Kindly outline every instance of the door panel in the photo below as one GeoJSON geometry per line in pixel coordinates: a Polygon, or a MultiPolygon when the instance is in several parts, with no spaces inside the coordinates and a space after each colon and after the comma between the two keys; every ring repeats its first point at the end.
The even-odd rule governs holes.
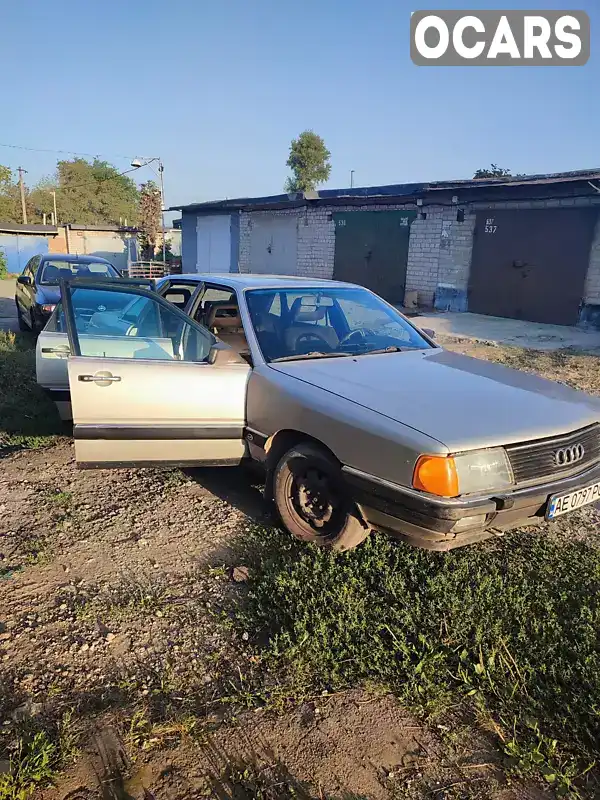
{"type": "Polygon", "coordinates": [[[285,217],[264,216],[253,220],[250,235],[250,271],[254,273],[292,275],[297,274],[297,247],[298,233],[297,220],[295,216],[285,217]]]}
{"type": "Polygon", "coordinates": [[[248,365],[236,356],[213,363],[212,348],[216,341],[214,336],[156,294],[137,288],[114,285],[107,290],[114,295],[109,309],[95,302],[95,295],[107,287],[73,282],[60,285],[69,338],[68,378],[72,405],[77,462],[84,466],[108,466],[162,464],[197,465],[238,463],[246,453],[244,437],[246,386],[250,371],[248,365]]]}
{"type": "Polygon", "coordinates": [[[542,209],[489,211],[477,213],[469,287],[469,311],[479,313],[543,323],[574,325],[578,322],[580,304],[584,295],[584,288],[594,227],[598,213],[596,209],[542,209]]]}
{"type": "Polygon", "coordinates": [[[410,230],[410,226],[417,212],[407,211],[359,211],[334,213],[335,231],[334,279],[359,284],[378,294],[391,303],[402,303],[404,299],[410,230]]]}
{"type": "Polygon", "coordinates": [[[86,464],[113,464],[132,463],[211,464],[241,460],[245,453],[244,439],[246,385],[250,370],[246,364],[217,365],[174,361],[151,361],[115,358],[70,357],[68,367],[74,422],[74,431],[77,462],[86,464]]]}
{"type": "Polygon", "coordinates": [[[197,221],[197,256],[196,271],[202,273],[206,272],[213,273],[229,273],[231,268],[231,215],[214,215],[212,216],[198,216],[197,221]]]}

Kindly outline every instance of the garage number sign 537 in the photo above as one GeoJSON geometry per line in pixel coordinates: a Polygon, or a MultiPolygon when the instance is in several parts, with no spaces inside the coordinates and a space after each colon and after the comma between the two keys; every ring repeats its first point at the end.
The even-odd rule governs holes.
{"type": "Polygon", "coordinates": [[[494,218],[487,218],[486,221],[484,231],[487,234],[491,234],[496,233],[498,227],[494,222],[494,218]]]}

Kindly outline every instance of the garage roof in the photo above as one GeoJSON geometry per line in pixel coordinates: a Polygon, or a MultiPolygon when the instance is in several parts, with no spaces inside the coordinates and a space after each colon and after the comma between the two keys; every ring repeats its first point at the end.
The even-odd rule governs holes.
{"type": "MultiPolygon", "coordinates": [[[[169,211],[195,211],[201,213],[226,213],[231,211],[291,208],[307,205],[331,205],[340,204],[346,201],[374,200],[385,197],[388,202],[391,198],[403,199],[433,194],[440,191],[463,190],[475,191],[483,189],[487,191],[514,187],[535,186],[581,182],[586,183],[600,180],[600,168],[566,172],[464,180],[396,184],[367,187],[359,187],[340,189],[324,189],[312,192],[303,192],[257,197],[247,197],[172,206],[169,211]]],[[[600,186],[588,186],[588,193],[600,192],[600,186]]]]}

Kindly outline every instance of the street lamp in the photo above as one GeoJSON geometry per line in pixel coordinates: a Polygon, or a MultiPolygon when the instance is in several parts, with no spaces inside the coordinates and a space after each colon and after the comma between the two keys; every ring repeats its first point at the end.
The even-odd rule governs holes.
{"type": "Polygon", "coordinates": [[[138,169],[142,167],[151,165],[154,162],[158,162],[158,173],[160,181],[161,207],[162,243],[163,263],[166,270],[166,235],[164,211],[165,202],[164,201],[164,182],[163,177],[164,167],[162,161],[158,156],[153,158],[145,159],[133,159],[131,165],[134,169],[138,169]]]}

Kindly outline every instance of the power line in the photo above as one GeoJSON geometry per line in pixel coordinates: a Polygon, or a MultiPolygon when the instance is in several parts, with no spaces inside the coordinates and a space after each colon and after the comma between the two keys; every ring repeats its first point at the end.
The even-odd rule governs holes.
{"type": "Polygon", "coordinates": [[[6,144],[0,143],[0,147],[37,152],[55,153],[69,155],[76,155],[92,157],[117,158],[122,158],[133,159],[133,156],[125,155],[116,155],[118,154],[109,155],[98,153],[87,153],[70,150],[64,150],[41,148],[30,147],[11,144],[6,144]]]}

